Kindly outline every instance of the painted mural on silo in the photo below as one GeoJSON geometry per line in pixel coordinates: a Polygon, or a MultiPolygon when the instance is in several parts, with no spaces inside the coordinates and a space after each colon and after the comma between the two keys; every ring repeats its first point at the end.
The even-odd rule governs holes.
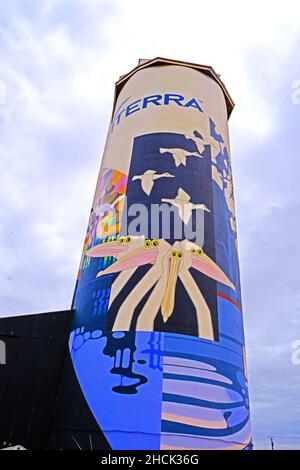
{"type": "Polygon", "coordinates": [[[145,62],[117,82],[115,102],[85,240],[73,303],[76,313],[70,338],[70,349],[74,368],[83,394],[99,426],[112,449],[181,449],[242,450],[251,448],[248,390],[240,286],[231,162],[227,123],[233,104],[225,87],[211,68],[161,59],[145,62]]]}

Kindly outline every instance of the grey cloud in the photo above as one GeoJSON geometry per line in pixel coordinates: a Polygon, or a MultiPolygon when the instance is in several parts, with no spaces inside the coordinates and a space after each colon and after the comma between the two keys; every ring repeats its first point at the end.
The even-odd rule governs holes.
{"type": "MultiPolygon", "coordinates": [[[[89,96],[95,84],[92,80],[93,61],[99,62],[110,53],[104,30],[118,10],[109,2],[99,2],[87,7],[85,1],[73,2],[62,1],[42,2],[50,7],[46,11],[41,2],[6,2],[2,5],[0,29],[1,38],[0,51],[2,55],[0,77],[7,85],[7,106],[0,105],[0,156],[1,160],[0,209],[0,279],[1,285],[0,316],[68,308],[70,303],[111,109],[114,79],[99,67],[98,73],[99,87],[89,96]],[[75,79],[84,74],[86,89],[78,91],[75,79]],[[55,40],[55,34],[63,34],[65,51],[59,37],[55,40]]],[[[291,342],[300,338],[299,237],[299,212],[300,206],[298,149],[300,107],[291,104],[291,83],[300,78],[299,43],[289,57],[282,55],[281,61],[275,64],[269,47],[251,48],[244,57],[244,66],[253,88],[258,91],[272,113],[273,127],[270,134],[254,137],[251,129],[242,131],[237,124],[242,106],[238,101],[232,120],[233,167],[236,197],[243,298],[248,356],[254,440],[258,447],[269,446],[268,434],[276,435],[275,444],[286,448],[300,446],[299,427],[300,407],[299,403],[300,367],[291,363],[291,342]]],[[[253,120],[253,129],[258,124],[253,120]]]]}
{"type": "MultiPolygon", "coordinates": [[[[296,52],[300,45],[296,44],[290,59],[286,58],[274,66],[273,59],[268,49],[253,52],[248,59],[247,68],[252,86],[261,89],[263,98],[271,109],[276,104],[276,111],[272,116],[274,127],[270,135],[255,140],[247,139],[247,135],[233,134],[235,152],[233,156],[240,250],[240,257],[248,359],[254,440],[258,448],[270,448],[269,435],[276,435],[276,447],[281,448],[300,448],[299,422],[300,410],[299,396],[300,382],[300,369],[291,362],[291,342],[300,338],[300,253],[299,248],[300,212],[299,173],[300,166],[298,160],[300,107],[291,104],[291,83],[299,76],[300,64],[296,52]]],[[[254,119],[253,126],[257,125],[254,119]]]]}

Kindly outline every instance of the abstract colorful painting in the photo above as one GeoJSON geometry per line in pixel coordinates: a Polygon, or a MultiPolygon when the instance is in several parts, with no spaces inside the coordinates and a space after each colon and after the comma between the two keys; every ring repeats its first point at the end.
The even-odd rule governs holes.
{"type": "MultiPolygon", "coordinates": [[[[244,368],[243,347],[231,327],[236,326],[240,336],[241,314],[238,274],[233,268],[232,257],[236,256],[235,231],[231,221],[233,216],[223,195],[231,176],[228,164],[225,176],[220,162],[226,161],[226,149],[221,149],[216,160],[216,171],[225,178],[221,186],[211,178],[206,188],[191,182],[193,176],[206,171],[204,158],[189,158],[181,168],[172,163],[172,153],[167,150],[175,145],[181,145],[188,155],[195,150],[192,140],[180,135],[160,134],[141,136],[135,139],[126,193],[128,206],[135,197],[149,204],[168,196],[170,201],[181,187],[189,188],[191,198],[208,206],[206,228],[210,242],[202,248],[189,240],[176,241],[171,230],[169,239],[148,239],[142,233],[139,237],[121,236],[111,240],[109,235],[101,237],[101,222],[109,216],[104,213],[97,219],[93,216],[88,231],[91,241],[86,245],[85,257],[91,283],[98,284],[90,297],[90,305],[84,304],[85,318],[90,314],[89,327],[75,330],[71,347],[73,362],[85,396],[113,448],[133,448],[138,445],[135,437],[139,436],[139,448],[168,449],[238,449],[247,447],[251,439],[249,425],[249,403],[244,368]],[[151,194],[136,184],[133,174],[144,171],[143,165],[151,166],[157,173],[172,168],[175,177],[163,183],[153,183],[151,194]],[[148,148],[149,161],[145,162],[139,149],[148,148]],[[136,430],[124,442],[124,431],[136,430]],[[135,412],[129,419],[125,411],[127,406],[135,412]],[[144,434],[142,422],[147,422],[148,433],[144,434]],[[168,156],[162,159],[161,147],[168,156]],[[220,209],[226,217],[217,217],[220,209]],[[120,436],[114,429],[123,429],[120,436]],[[220,218],[225,226],[218,227],[220,218]],[[97,356],[97,369],[93,364],[97,356]]],[[[126,187],[126,177],[105,169],[101,182],[109,187],[97,202],[93,214],[104,200],[120,203],[120,193],[113,191],[126,187]]],[[[113,225],[120,224],[118,220],[110,219],[113,225]]],[[[123,206],[118,213],[121,218],[123,206]]]]}

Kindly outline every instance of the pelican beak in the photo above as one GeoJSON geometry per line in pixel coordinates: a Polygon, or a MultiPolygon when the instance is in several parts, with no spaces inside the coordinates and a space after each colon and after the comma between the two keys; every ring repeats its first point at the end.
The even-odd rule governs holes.
{"type": "Polygon", "coordinates": [[[164,295],[161,306],[161,311],[164,323],[165,323],[172,314],[174,309],[176,287],[180,265],[182,261],[182,252],[173,250],[175,251],[172,251],[169,259],[168,272],[167,283],[164,295]]]}
{"type": "Polygon", "coordinates": [[[207,276],[229,287],[235,291],[235,286],[229,279],[219,266],[209,257],[204,253],[202,249],[192,249],[192,264],[191,266],[207,276]]]}
{"type": "Polygon", "coordinates": [[[104,275],[118,272],[135,267],[137,267],[148,264],[155,264],[158,252],[158,250],[152,246],[150,247],[140,247],[126,254],[119,259],[114,263],[104,270],[98,273],[96,277],[100,277],[104,275]]]}
{"type": "Polygon", "coordinates": [[[120,253],[121,253],[127,249],[128,245],[120,243],[118,239],[114,241],[108,242],[104,242],[93,247],[86,252],[86,256],[93,257],[106,257],[110,256],[114,257],[118,257],[120,253]]]}

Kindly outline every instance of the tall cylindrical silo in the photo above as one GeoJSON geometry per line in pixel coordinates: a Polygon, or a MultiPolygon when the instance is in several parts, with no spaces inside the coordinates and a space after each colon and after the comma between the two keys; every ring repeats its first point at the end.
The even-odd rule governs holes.
{"type": "Polygon", "coordinates": [[[158,58],[139,62],[139,66],[120,78],[116,85],[114,106],[82,254],[73,304],[76,310],[70,340],[71,357],[80,386],[89,407],[112,449],[249,449],[251,445],[248,391],[238,259],[236,226],[230,152],[227,121],[234,105],[223,83],[211,67],[158,58]]]}

